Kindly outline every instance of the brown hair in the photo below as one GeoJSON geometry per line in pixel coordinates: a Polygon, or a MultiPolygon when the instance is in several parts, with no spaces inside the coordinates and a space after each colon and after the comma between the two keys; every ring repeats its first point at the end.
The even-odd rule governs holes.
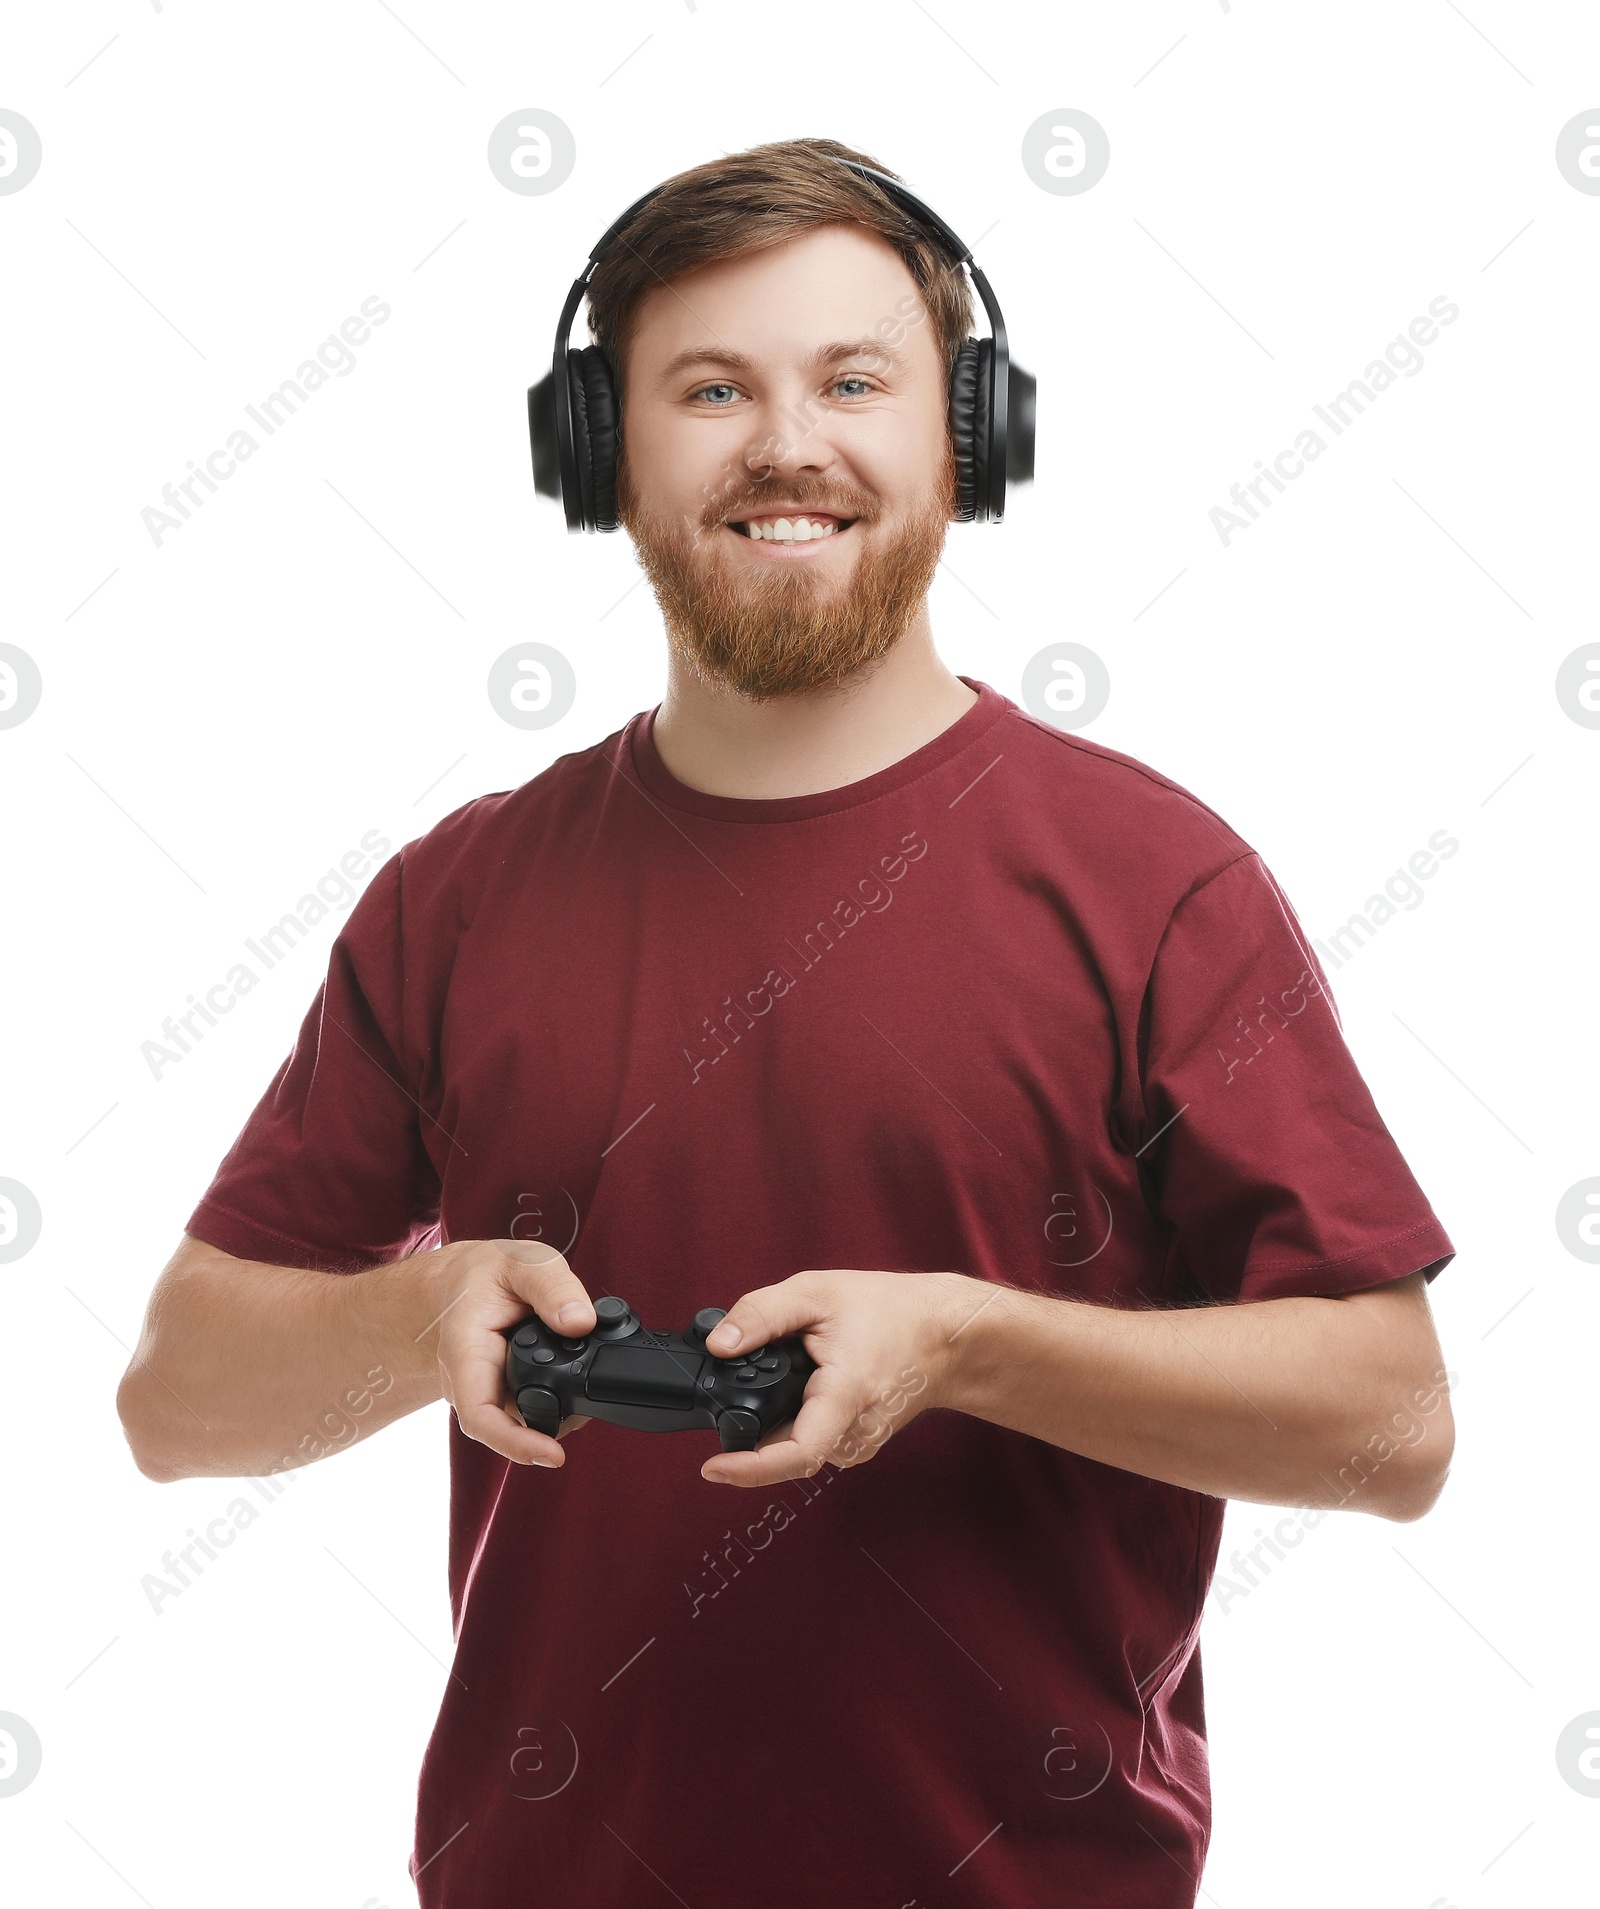
{"type": "Polygon", "coordinates": [[[837,162],[845,158],[899,178],[871,157],[831,139],[796,139],[768,143],[714,160],[672,177],[615,237],[587,285],[588,322],[591,336],[607,357],[620,386],[638,304],[649,289],[705,264],[767,249],[813,227],[857,222],[879,233],[898,252],[916,282],[943,349],[947,385],[956,352],[974,326],[973,302],[965,274],[940,243],[880,188],[837,162]]]}

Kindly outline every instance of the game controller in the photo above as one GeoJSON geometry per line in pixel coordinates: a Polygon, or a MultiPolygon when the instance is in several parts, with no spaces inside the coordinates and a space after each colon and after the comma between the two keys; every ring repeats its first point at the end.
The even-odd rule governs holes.
{"type": "Polygon", "coordinates": [[[564,1336],[534,1316],[508,1331],[507,1383],[526,1426],[553,1437],[566,1416],[583,1415],[641,1431],[717,1430],[723,1451],[751,1451],[766,1432],[794,1418],[815,1365],[798,1337],[786,1338],[727,1359],[708,1354],[704,1341],[725,1316],[723,1308],[702,1309],[683,1333],[653,1331],[643,1326],[624,1299],[606,1295],[595,1302],[596,1326],[587,1336],[564,1336]]]}

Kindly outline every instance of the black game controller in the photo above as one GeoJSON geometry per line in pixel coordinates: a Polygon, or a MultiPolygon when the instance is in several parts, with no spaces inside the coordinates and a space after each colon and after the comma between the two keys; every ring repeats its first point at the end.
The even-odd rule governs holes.
{"type": "Polygon", "coordinates": [[[795,1418],[815,1363],[795,1336],[726,1359],[706,1352],[705,1339],[726,1315],[721,1308],[703,1309],[684,1333],[658,1332],[643,1327],[624,1299],[608,1295],[595,1302],[596,1328],[585,1337],[564,1336],[533,1316],[508,1332],[507,1382],[524,1421],[530,1428],[554,1437],[564,1418],[577,1414],[644,1431],[717,1430],[723,1451],[751,1451],[766,1432],[795,1418]]]}

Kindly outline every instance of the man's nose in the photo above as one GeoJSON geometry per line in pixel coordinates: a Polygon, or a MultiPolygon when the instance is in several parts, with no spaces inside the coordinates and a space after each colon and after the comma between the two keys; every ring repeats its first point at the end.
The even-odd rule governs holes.
{"type": "Polygon", "coordinates": [[[744,457],[749,468],[784,473],[827,468],[838,456],[830,435],[831,418],[825,406],[805,387],[797,385],[790,389],[774,388],[749,412],[751,435],[744,457]]]}

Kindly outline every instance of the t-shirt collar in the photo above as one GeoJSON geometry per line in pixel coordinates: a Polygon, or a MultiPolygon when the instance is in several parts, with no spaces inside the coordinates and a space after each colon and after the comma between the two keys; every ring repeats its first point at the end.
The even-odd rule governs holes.
{"type": "Polygon", "coordinates": [[[659,705],[634,717],[626,729],[627,752],[638,780],[653,797],[677,809],[724,821],[768,823],[799,821],[862,807],[947,765],[981,739],[1013,704],[985,682],[961,675],[958,679],[976,691],[979,699],[945,730],[897,762],[869,776],[834,789],[809,794],[774,798],[747,798],[716,795],[696,790],[681,782],[666,767],[654,745],[653,726],[659,705]]]}

